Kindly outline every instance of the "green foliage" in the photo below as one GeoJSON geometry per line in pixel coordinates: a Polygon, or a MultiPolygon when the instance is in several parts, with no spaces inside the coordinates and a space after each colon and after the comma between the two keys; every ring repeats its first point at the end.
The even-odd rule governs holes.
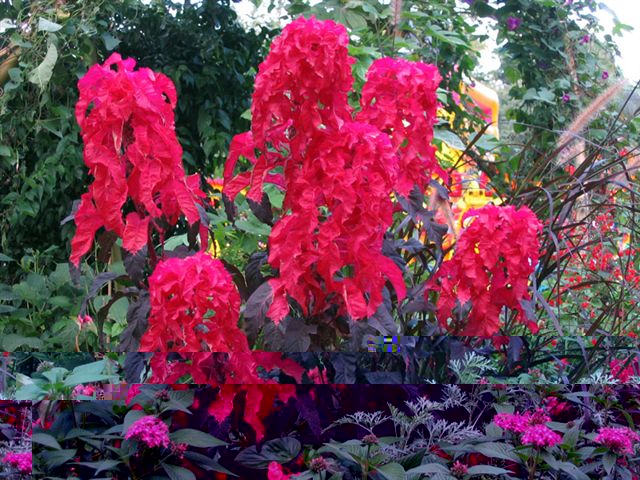
{"type": "MultiPolygon", "coordinates": [[[[560,130],[566,127],[580,111],[608,85],[606,77],[617,77],[620,73],[615,65],[615,55],[619,51],[611,34],[606,34],[595,13],[598,7],[595,2],[579,0],[568,7],[564,0],[515,0],[506,2],[498,2],[495,7],[485,2],[472,2],[471,13],[483,19],[491,19],[497,30],[498,52],[502,66],[495,74],[496,79],[506,86],[508,97],[503,131],[508,136],[525,142],[535,137],[531,155],[538,155],[553,148],[560,130]],[[509,30],[509,18],[521,20],[517,28],[509,30]]],[[[594,128],[601,128],[608,121],[606,115],[594,123],[594,128]]]]}
{"type": "MultiPolygon", "coordinates": [[[[73,231],[73,222],[60,226],[60,222],[72,211],[72,204],[86,188],[87,177],[82,158],[82,144],[74,115],[74,106],[77,99],[77,81],[91,65],[101,61],[116,48],[122,55],[135,57],[139,64],[168,74],[176,84],[180,98],[176,122],[177,135],[185,150],[184,160],[189,170],[211,174],[224,158],[231,133],[247,129],[248,123],[240,117],[249,105],[252,81],[264,42],[271,32],[265,28],[260,33],[244,31],[239,25],[228,1],[189,2],[122,0],[107,2],[100,0],[57,2],[50,0],[37,0],[29,2],[1,3],[0,17],[24,28],[10,28],[0,41],[0,179],[0,250],[9,256],[20,257],[27,248],[43,250],[54,244],[57,249],[50,251],[54,259],[61,260],[67,256],[66,244],[73,231]],[[18,56],[3,78],[1,71],[13,53],[18,56]]],[[[10,266],[1,275],[12,282],[18,270],[10,266]]]]}
{"type": "Polygon", "coordinates": [[[129,2],[113,13],[114,33],[119,43],[117,51],[126,57],[133,57],[142,65],[170,76],[176,85],[179,100],[176,112],[176,131],[184,152],[186,170],[212,176],[215,167],[223,164],[231,137],[237,132],[247,130],[250,123],[241,115],[249,108],[254,76],[257,70],[258,60],[264,56],[264,44],[275,33],[263,27],[260,32],[244,30],[237,21],[236,15],[227,1],[180,2],[167,0],[163,2],[154,2],[144,9],[138,2],[129,2]]]}

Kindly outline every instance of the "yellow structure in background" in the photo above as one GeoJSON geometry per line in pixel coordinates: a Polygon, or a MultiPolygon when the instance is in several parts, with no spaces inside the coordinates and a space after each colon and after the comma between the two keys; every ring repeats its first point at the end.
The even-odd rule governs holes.
{"type": "MultiPolygon", "coordinates": [[[[489,203],[499,204],[503,203],[488,186],[488,177],[467,162],[460,161],[463,152],[444,142],[436,155],[440,161],[452,165],[461,164],[452,172],[450,195],[455,223],[457,231],[461,226],[461,220],[464,213],[471,209],[480,208],[489,203]]],[[[499,98],[495,91],[480,83],[475,82],[469,85],[461,84],[461,92],[469,96],[473,102],[473,105],[467,105],[469,109],[476,107],[482,111],[482,120],[490,125],[485,132],[499,139],[499,98]]],[[[452,124],[455,114],[440,109],[437,115],[447,120],[452,124]]]]}
{"type": "MultiPolygon", "coordinates": [[[[213,191],[209,197],[210,204],[215,207],[222,203],[223,178],[208,178],[207,182],[213,191]]],[[[221,251],[219,243],[215,238],[211,239],[207,252],[215,258],[219,258],[221,254],[221,251]]]]}

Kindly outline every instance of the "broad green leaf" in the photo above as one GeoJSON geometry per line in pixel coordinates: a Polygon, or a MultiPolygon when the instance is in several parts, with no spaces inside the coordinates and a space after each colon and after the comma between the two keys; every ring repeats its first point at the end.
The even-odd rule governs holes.
{"type": "Polygon", "coordinates": [[[238,220],[235,225],[238,229],[250,234],[257,235],[267,236],[271,233],[271,228],[267,225],[260,222],[258,219],[251,215],[247,220],[238,220]]]}
{"type": "Polygon", "coordinates": [[[119,465],[123,463],[122,461],[116,460],[105,459],[100,461],[94,462],[77,462],[76,464],[88,467],[94,469],[96,475],[103,471],[113,470],[119,465]]]}
{"type": "Polygon", "coordinates": [[[396,463],[390,463],[382,466],[376,467],[376,471],[379,475],[388,480],[404,480],[406,475],[404,468],[400,464],[396,463]]]}
{"type": "Polygon", "coordinates": [[[29,76],[29,81],[39,86],[42,91],[45,88],[52,76],[53,70],[58,58],[58,53],[55,45],[49,44],[48,50],[42,63],[31,72],[29,76]]]}
{"type": "Polygon", "coordinates": [[[274,461],[280,463],[285,463],[290,461],[297,456],[301,448],[301,444],[297,439],[290,437],[281,438],[269,441],[264,444],[260,452],[258,452],[255,446],[247,448],[241,452],[236,456],[236,461],[246,466],[253,468],[267,468],[269,464],[274,461]]]}
{"type": "Polygon", "coordinates": [[[173,443],[180,444],[186,444],[194,447],[205,448],[217,447],[227,445],[226,443],[209,434],[208,433],[193,429],[180,429],[170,434],[170,438],[173,443]]]}
{"type": "Polygon", "coordinates": [[[466,147],[463,141],[454,133],[448,130],[442,129],[434,129],[434,138],[435,138],[444,142],[453,148],[460,151],[465,151],[466,147]]]}
{"type": "Polygon", "coordinates": [[[184,454],[184,457],[192,461],[202,468],[206,470],[214,471],[227,474],[227,475],[237,477],[237,475],[220,465],[216,459],[210,457],[197,452],[187,450],[184,454]]]}
{"type": "Polygon", "coordinates": [[[114,37],[110,34],[110,33],[106,32],[101,35],[101,39],[102,39],[106,49],[109,51],[111,51],[118,47],[119,43],[120,45],[120,40],[114,37]]]}
{"type": "Polygon", "coordinates": [[[62,29],[62,25],[59,24],[46,19],[42,17],[41,16],[38,20],[38,31],[53,32],[55,32],[61,29],[62,29]]]}
{"type": "Polygon", "coordinates": [[[34,350],[38,350],[42,348],[44,344],[40,338],[32,337],[26,337],[15,334],[10,334],[2,336],[2,346],[3,350],[11,352],[16,350],[22,346],[26,346],[34,350]]]}
{"type": "Polygon", "coordinates": [[[421,474],[427,474],[442,473],[449,474],[449,469],[445,466],[441,464],[437,463],[430,463],[428,464],[424,464],[409,470],[406,473],[410,475],[421,474]]]}
{"type": "Polygon", "coordinates": [[[577,466],[572,463],[568,462],[558,462],[557,466],[559,471],[560,470],[565,473],[575,480],[590,480],[590,477],[579,469],[577,466]]]}
{"type": "Polygon", "coordinates": [[[505,469],[493,466],[487,465],[479,465],[473,466],[468,468],[468,475],[509,475],[511,472],[505,469]]]}
{"type": "Polygon", "coordinates": [[[348,25],[352,30],[359,30],[363,29],[367,27],[367,23],[365,18],[361,15],[347,9],[344,13],[345,18],[348,25]]]}
{"type": "Polygon", "coordinates": [[[615,465],[618,457],[610,452],[608,452],[603,456],[602,461],[603,467],[605,471],[607,474],[611,474],[612,471],[615,465]]]}
{"type": "Polygon", "coordinates": [[[176,466],[177,465],[165,464],[163,463],[162,465],[170,480],[196,480],[196,477],[194,473],[182,467],[176,466]]]}
{"type": "Polygon", "coordinates": [[[475,445],[473,447],[475,451],[484,455],[490,458],[496,458],[513,461],[518,463],[522,463],[522,461],[518,455],[514,452],[512,448],[502,443],[494,442],[488,442],[475,445]]]}
{"type": "Polygon", "coordinates": [[[51,435],[43,433],[34,433],[32,436],[32,442],[40,444],[57,450],[61,450],[62,448],[56,439],[51,435]]]}
{"type": "Polygon", "coordinates": [[[46,378],[51,384],[56,384],[61,382],[64,377],[68,372],[68,370],[64,368],[60,367],[54,367],[49,369],[42,372],[42,376],[46,378]]]}
{"type": "Polygon", "coordinates": [[[116,376],[103,373],[107,365],[105,360],[99,360],[101,361],[94,362],[76,367],[69,376],[66,377],[64,381],[65,386],[74,386],[86,383],[91,383],[113,379],[116,376]]]}
{"type": "Polygon", "coordinates": [[[77,449],[65,449],[63,450],[50,450],[40,453],[40,455],[44,460],[49,470],[52,470],[61,465],[73,459],[77,452],[77,449]]]}

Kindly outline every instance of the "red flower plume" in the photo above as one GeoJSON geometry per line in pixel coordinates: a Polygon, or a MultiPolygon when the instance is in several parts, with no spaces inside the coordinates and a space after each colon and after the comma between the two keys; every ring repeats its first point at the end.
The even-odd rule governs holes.
{"type": "MultiPolygon", "coordinates": [[[[526,207],[518,209],[512,206],[501,207],[488,205],[480,209],[468,211],[462,219],[472,219],[471,224],[462,230],[452,258],[442,264],[429,288],[440,292],[437,307],[437,316],[441,325],[457,335],[470,336],[491,336],[497,334],[501,325],[499,318],[501,310],[505,307],[515,310],[521,318],[526,316],[520,301],[530,299],[528,281],[538,262],[540,247],[538,237],[543,227],[533,212],[526,207]],[[457,313],[470,308],[461,325],[457,313]]],[[[538,328],[534,320],[523,320],[534,334],[538,328]]]]}
{"type": "Polygon", "coordinates": [[[252,104],[252,131],[236,136],[233,140],[225,169],[225,193],[231,200],[243,188],[250,186],[248,198],[259,202],[262,196],[262,185],[265,180],[281,185],[281,176],[268,173],[275,168],[284,166],[287,156],[282,154],[285,149],[297,163],[309,142],[325,128],[335,128],[352,117],[347,95],[352,87],[351,64],[356,61],[348,55],[348,34],[344,27],[330,20],[319,21],[314,18],[306,19],[301,17],[287,25],[273,42],[269,54],[259,67],[252,104]],[[251,161],[252,170],[236,177],[228,188],[239,154],[251,161]],[[255,148],[261,153],[258,157],[253,156],[255,148]]]}
{"type": "Polygon", "coordinates": [[[172,258],[158,263],[153,273],[149,278],[149,291],[151,306],[148,328],[141,340],[140,351],[156,351],[197,352],[205,350],[227,352],[238,352],[249,351],[248,343],[245,335],[238,327],[240,296],[230,274],[220,261],[201,251],[193,256],[182,259],[172,258]]]}
{"type": "Polygon", "coordinates": [[[101,227],[114,232],[123,239],[123,247],[134,254],[147,243],[151,224],[160,232],[163,228],[159,221],[174,226],[183,213],[191,225],[200,219],[196,205],[199,196],[204,196],[199,187],[200,180],[197,175],[185,178],[182,162],[182,150],[174,131],[174,110],[176,103],[176,90],[170,79],[147,68],[135,69],[134,59],[123,59],[115,52],[101,65],[94,65],[78,83],[80,94],[76,107],[76,116],[84,143],[84,159],[94,180],[82,198],[74,219],[78,229],[72,241],[71,263],[77,266],[81,258],[91,247],[95,233],[101,227]],[[135,210],[123,217],[122,209],[130,198],[135,210]]]}
{"type": "Polygon", "coordinates": [[[436,92],[441,79],[436,66],[419,62],[412,62],[402,59],[382,58],[373,62],[367,73],[367,79],[362,91],[361,104],[362,109],[357,116],[358,121],[369,123],[389,135],[400,158],[400,173],[396,187],[400,194],[407,195],[415,184],[424,192],[434,172],[446,179],[446,173],[439,165],[435,157],[435,147],[431,144],[437,109],[437,97],[436,92]]]}
{"type": "Polygon", "coordinates": [[[290,208],[292,213],[279,221],[274,227],[269,240],[270,254],[268,262],[281,273],[279,277],[271,281],[274,299],[268,315],[276,322],[288,313],[286,294],[297,301],[305,313],[317,314],[332,305],[338,305],[341,311],[357,319],[373,315],[382,301],[382,290],[387,279],[391,280],[399,297],[404,298],[405,290],[400,269],[388,258],[381,254],[384,234],[391,223],[393,206],[390,196],[397,174],[397,158],[393,153],[388,137],[375,128],[361,123],[347,122],[337,131],[320,136],[309,144],[306,160],[294,175],[287,177],[288,188],[284,202],[284,208],[290,208]]]}

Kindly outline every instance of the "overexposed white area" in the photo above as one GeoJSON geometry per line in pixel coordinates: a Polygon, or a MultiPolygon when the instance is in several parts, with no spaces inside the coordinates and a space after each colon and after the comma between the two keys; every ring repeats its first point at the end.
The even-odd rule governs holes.
{"type": "Polygon", "coordinates": [[[634,28],[632,31],[624,31],[622,36],[613,37],[620,48],[621,55],[617,62],[626,78],[632,81],[637,82],[640,78],[640,56],[637,49],[640,48],[640,0],[604,0],[603,4],[613,12],[602,9],[598,12],[598,16],[606,31],[610,31],[614,26],[613,15],[617,16],[619,21],[634,28]]]}

